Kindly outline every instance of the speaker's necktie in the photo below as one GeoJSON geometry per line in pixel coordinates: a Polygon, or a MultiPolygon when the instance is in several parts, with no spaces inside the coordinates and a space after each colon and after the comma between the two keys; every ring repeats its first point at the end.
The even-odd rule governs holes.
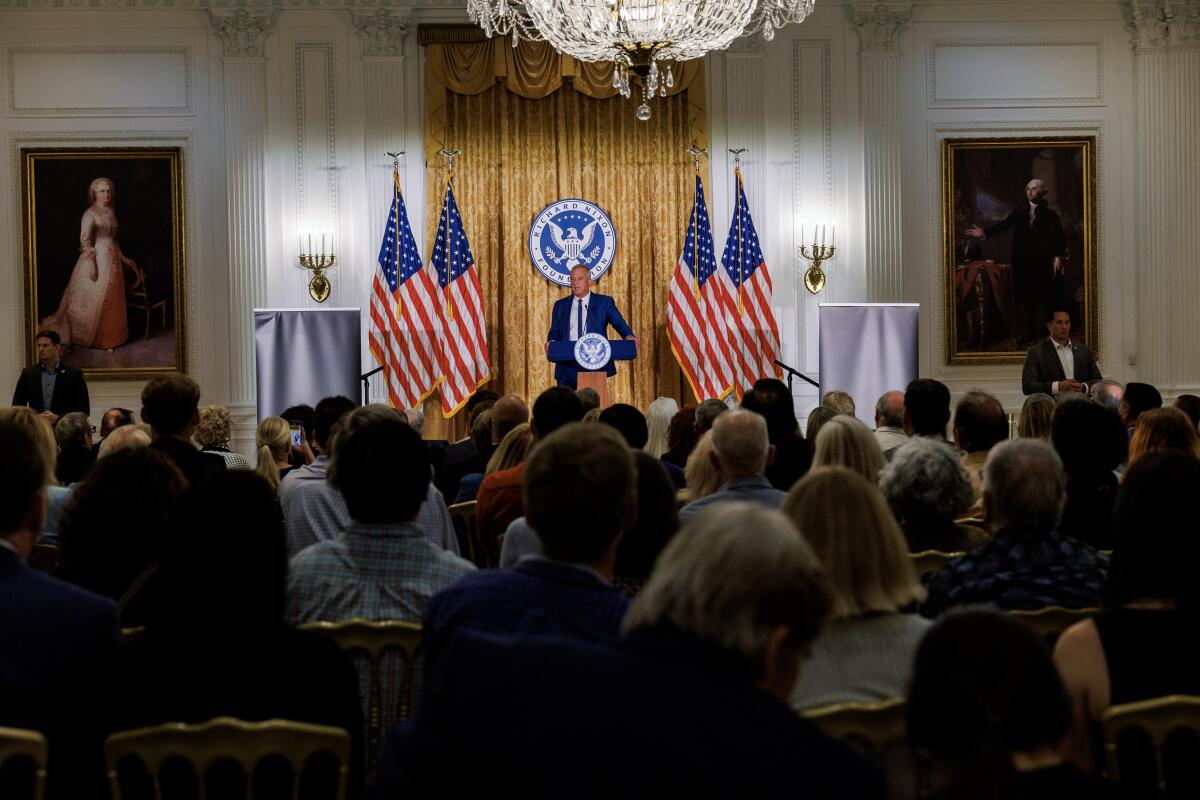
{"type": "Polygon", "coordinates": [[[584,334],[584,309],[582,303],[582,298],[577,298],[577,317],[578,321],[577,328],[577,338],[581,338],[584,334]]]}

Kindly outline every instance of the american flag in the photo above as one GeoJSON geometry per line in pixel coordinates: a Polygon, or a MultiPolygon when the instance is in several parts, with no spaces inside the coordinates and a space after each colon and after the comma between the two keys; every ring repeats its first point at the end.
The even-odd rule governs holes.
{"type": "Polygon", "coordinates": [[[734,390],[739,398],[753,387],[755,380],[764,377],[778,377],[782,374],[773,361],[779,358],[780,344],[778,325],[771,308],[772,284],[747,203],[740,169],[735,169],[737,188],[737,206],[731,224],[721,262],[732,285],[734,294],[730,311],[729,325],[732,336],[735,368],[734,390]]]}
{"type": "Polygon", "coordinates": [[[716,269],[715,249],[701,178],[697,173],[695,197],[685,243],[671,282],[667,315],[667,330],[672,350],[687,378],[697,401],[713,398],[722,398],[730,391],[734,377],[730,338],[725,318],[732,301],[728,286],[716,269]]]}
{"type": "Polygon", "coordinates": [[[399,182],[398,170],[393,169],[394,196],[378,258],[378,266],[373,283],[370,306],[369,346],[372,354],[383,368],[390,405],[399,408],[415,407],[434,390],[442,376],[437,357],[437,345],[441,337],[443,319],[436,274],[431,267],[424,268],[413,236],[399,182]]]}
{"type": "Polygon", "coordinates": [[[490,378],[490,372],[481,289],[470,248],[453,193],[452,184],[448,181],[435,242],[431,255],[431,263],[437,271],[438,281],[442,291],[445,325],[439,355],[440,368],[444,377],[441,387],[443,417],[449,418],[459,411],[473,392],[490,378]]]}

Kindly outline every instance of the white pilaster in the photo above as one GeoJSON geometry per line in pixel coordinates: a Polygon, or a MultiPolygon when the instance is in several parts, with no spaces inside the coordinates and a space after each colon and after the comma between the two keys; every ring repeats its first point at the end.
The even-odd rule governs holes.
{"type": "Polygon", "coordinates": [[[1135,53],[1137,104],[1137,138],[1136,159],[1137,200],[1138,348],[1138,378],[1171,392],[1191,390],[1200,385],[1200,365],[1195,363],[1194,335],[1200,320],[1200,279],[1196,274],[1188,234],[1200,213],[1200,117],[1196,92],[1200,82],[1200,4],[1195,0],[1127,0],[1125,11],[1135,53]]]}
{"type": "Polygon", "coordinates": [[[903,300],[902,267],[900,69],[899,36],[911,17],[912,0],[871,1],[855,2],[850,10],[852,23],[860,42],[861,111],[863,127],[866,279],[868,300],[874,303],[903,300]]]}
{"type": "Polygon", "coordinates": [[[228,205],[228,253],[230,285],[230,398],[232,405],[252,404],[255,398],[253,309],[264,299],[267,267],[265,219],[266,197],[265,170],[265,146],[267,130],[266,87],[264,44],[275,23],[274,11],[209,10],[212,27],[224,46],[223,71],[227,201],[228,205]]]}

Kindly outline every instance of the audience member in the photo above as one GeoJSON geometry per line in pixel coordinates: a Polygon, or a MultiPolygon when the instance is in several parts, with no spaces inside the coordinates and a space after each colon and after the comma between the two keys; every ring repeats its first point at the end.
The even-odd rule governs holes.
{"type": "Polygon", "coordinates": [[[672,418],[667,429],[667,440],[668,450],[660,458],[665,462],[682,468],[686,467],[687,459],[695,445],[700,435],[697,431],[696,424],[696,408],[690,406],[679,410],[672,418]]]}
{"type": "Polygon", "coordinates": [[[278,496],[282,480],[295,468],[290,459],[292,444],[289,423],[280,417],[268,416],[260,421],[255,432],[257,454],[256,473],[265,479],[278,496]]]}
{"type": "Polygon", "coordinates": [[[1093,384],[1091,394],[1093,401],[1114,411],[1118,410],[1124,394],[1124,386],[1118,381],[1106,379],[1093,384]]]}
{"type": "Polygon", "coordinates": [[[1065,798],[1113,799],[1125,796],[1120,790],[1089,777],[1065,761],[1060,748],[1070,720],[1070,703],[1042,639],[1024,623],[994,612],[975,611],[951,615],[933,627],[918,646],[905,708],[909,743],[929,753],[945,782],[936,797],[948,800],[1058,800],[1065,798]]]}
{"type": "Polygon", "coordinates": [[[1130,437],[1132,437],[1138,418],[1143,412],[1162,407],[1162,400],[1161,395],[1155,387],[1145,383],[1132,382],[1127,384],[1117,409],[1130,437]]]}
{"type": "Polygon", "coordinates": [[[313,445],[315,457],[312,463],[296,468],[282,480],[280,488],[280,501],[286,525],[289,558],[311,544],[338,536],[350,521],[340,492],[326,480],[335,428],[345,415],[356,408],[354,402],[343,396],[330,396],[319,401],[314,411],[313,430],[313,445]]]}
{"type": "Polygon", "coordinates": [[[874,435],[882,452],[889,458],[888,453],[906,442],[908,438],[903,426],[904,404],[904,393],[897,390],[891,390],[881,395],[876,403],[874,419],[876,427],[874,435]]]}
{"type": "Polygon", "coordinates": [[[201,452],[218,454],[225,462],[226,469],[250,469],[248,459],[240,453],[233,452],[229,447],[232,430],[232,419],[229,411],[224,405],[214,404],[200,409],[199,422],[193,435],[194,440],[201,446],[201,452]]]}
{"type": "Polygon", "coordinates": [[[489,474],[487,468],[492,457],[510,431],[529,422],[529,408],[519,395],[509,394],[496,401],[491,407],[480,412],[473,418],[472,427],[486,415],[490,426],[489,436],[477,438],[472,432],[473,453],[457,459],[446,466],[446,484],[452,493],[445,496],[459,502],[465,501],[457,499],[462,495],[462,479],[468,475],[481,475],[464,499],[473,499],[483,475],[489,474]]]}
{"type": "MultiPolygon", "coordinates": [[[[802,779],[805,796],[847,798],[882,797],[882,787],[874,768],[786,706],[801,661],[829,611],[829,590],[816,558],[792,525],[778,512],[732,503],[684,528],[668,545],[625,620],[626,638],[612,645],[578,641],[557,630],[553,638],[460,636],[422,700],[410,735],[385,749],[377,782],[367,797],[508,795],[532,798],[561,797],[567,785],[573,797],[752,797],[773,795],[802,779]],[[455,769],[460,753],[472,753],[473,769],[455,769]],[[529,753],[537,753],[536,767],[529,764],[529,753]]],[[[573,499],[561,501],[565,514],[574,515],[573,499]]]]}
{"type": "MultiPolygon", "coordinates": [[[[492,434],[492,410],[488,409],[475,417],[471,424],[470,437],[475,449],[476,454],[493,453],[492,434]]],[[[453,504],[474,500],[479,485],[485,476],[488,462],[484,462],[483,470],[465,473],[458,480],[458,492],[453,499],[453,504]]],[[[459,462],[459,467],[466,467],[468,463],[473,467],[477,466],[477,460],[473,458],[468,462],[459,462]]],[[[449,483],[454,483],[452,478],[449,483]]]]}
{"type": "MultiPolygon", "coordinates": [[[[44,526],[45,505],[44,488],[53,468],[44,460],[43,449],[29,431],[4,419],[0,422],[0,529],[0,597],[4,608],[0,616],[0,726],[39,730],[49,739],[48,796],[52,798],[102,797],[102,784],[84,785],[89,766],[96,766],[95,775],[99,776],[99,748],[90,748],[81,737],[81,721],[92,715],[91,704],[97,694],[89,676],[119,639],[119,624],[114,602],[29,568],[26,562],[44,526]]],[[[19,407],[30,414],[49,433],[49,427],[32,408],[19,407]]],[[[9,796],[4,775],[0,777],[0,793],[9,796]]]]}
{"type": "MultiPolygon", "coordinates": [[[[1200,491],[1200,463],[1183,452],[1147,453],[1127,470],[1115,506],[1116,547],[1103,595],[1101,613],[1068,629],[1059,639],[1053,655],[1074,702],[1075,719],[1070,740],[1070,755],[1079,766],[1094,770],[1092,732],[1108,706],[1175,694],[1200,695],[1200,644],[1195,636],[1199,594],[1195,568],[1200,559],[1200,548],[1192,531],[1195,498],[1200,491]]],[[[1177,796],[1195,796],[1194,790],[1177,796]]]]}
{"type": "Polygon", "coordinates": [[[643,449],[656,458],[661,458],[669,449],[667,434],[672,419],[679,410],[678,402],[674,398],[660,397],[654,400],[647,409],[646,418],[648,433],[648,439],[643,449]]]}
{"type": "MultiPolygon", "coordinates": [[[[522,480],[525,467],[523,463],[509,469],[497,471],[485,477],[476,495],[476,511],[477,529],[490,563],[498,563],[499,554],[498,539],[512,521],[524,515],[522,480]]],[[[583,413],[582,405],[574,390],[561,385],[545,390],[534,402],[530,426],[536,441],[540,441],[562,426],[582,419],[583,413]]]]}
{"type": "Polygon", "coordinates": [[[601,412],[600,408],[593,408],[586,411],[581,421],[588,423],[598,423],[601,412]]]}
{"type": "Polygon", "coordinates": [[[218,454],[201,452],[191,443],[191,436],[199,420],[200,387],[193,379],[181,373],[171,373],[152,377],[143,388],[141,396],[142,407],[141,414],[143,420],[150,426],[151,448],[168,456],[179,468],[190,485],[195,485],[225,470],[225,460],[218,454]]]}
{"type": "Polygon", "coordinates": [[[634,406],[622,403],[615,403],[602,410],[599,419],[601,423],[611,426],[619,432],[631,448],[641,450],[645,447],[649,439],[648,426],[645,416],[634,406]]]}
{"type": "Polygon", "coordinates": [[[765,476],[765,469],[774,456],[774,446],[769,443],[766,420],[760,414],[740,408],[721,415],[714,424],[712,431],[712,458],[719,467],[725,481],[716,492],[689,502],[680,509],[680,520],[684,524],[706,509],[718,503],[735,500],[751,502],[771,508],[780,508],[786,494],[772,486],[765,476]]]}
{"type": "Polygon", "coordinates": [[[315,425],[315,409],[305,403],[289,407],[278,415],[290,424],[299,424],[303,438],[299,447],[292,447],[289,457],[290,464],[296,467],[302,466],[312,462],[314,455],[312,448],[314,439],[313,429],[315,425]]]}
{"type": "Polygon", "coordinates": [[[1181,411],[1187,416],[1194,426],[1200,426],[1200,396],[1189,394],[1183,394],[1176,397],[1171,406],[1181,411]]]}
{"type": "Polygon", "coordinates": [[[617,547],[614,563],[614,584],[623,592],[636,596],[649,578],[656,559],[674,535],[679,526],[675,487],[661,462],[645,452],[634,452],[637,476],[636,489],[636,519],[621,537],[617,547]]]}
{"type": "Polygon", "coordinates": [[[880,473],[886,465],[882,452],[870,430],[853,415],[840,414],[823,426],[814,443],[813,467],[844,466],[861,475],[874,485],[878,483],[880,473]]]}
{"type": "Polygon", "coordinates": [[[985,392],[971,391],[962,398],[956,407],[953,426],[955,444],[962,454],[962,461],[970,478],[975,501],[968,513],[971,517],[979,517],[982,513],[982,473],[989,451],[997,444],[1008,438],[1008,420],[1003,408],[995,397],[985,392]]]}
{"type": "Polygon", "coordinates": [[[741,408],[760,414],[766,421],[769,440],[774,450],[774,457],[768,461],[765,476],[773,487],[785,492],[810,469],[812,458],[811,436],[807,441],[799,432],[799,425],[795,415],[794,402],[789,390],[783,382],[772,378],[764,378],[755,382],[753,389],[742,397],[741,408]]]}
{"type": "Polygon", "coordinates": [[[712,425],[716,418],[730,409],[724,401],[715,399],[708,399],[701,402],[696,409],[696,431],[698,437],[711,430],[712,425]]]}
{"type": "MultiPolygon", "coordinates": [[[[428,663],[432,663],[447,642],[465,632],[546,634],[602,640],[615,639],[627,604],[623,596],[611,585],[617,541],[636,519],[636,478],[632,452],[621,436],[608,426],[577,423],[563,426],[541,440],[524,465],[522,482],[527,523],[540,540],[541,555],[519,559],[511,569],[479,571],[439,594],[430,605],[425,620],[425,641],[428,663]],[[605,498],[595,503],[588,498],[605,498]]],[[[534,409],[535,426],[543,408],[541,397],[534,409]]],[[[567,389],[561,396],[577,401],[572,391],[567,389]]]]}
{"type": "Polygon", "coordinates": [[[285,533],[274,493],[267,481],[248,471],[229,471],[186,493],[172,515],[172,533],[156,578],[160,588],[143,635],[122,644],[105,670],[105,732],[171,722],[198,723],[223,715],[245,720],[287,719],[345,728],[351,735],[354,753],[361,754],[362,721],[356,672],[350,659],[328,637],[284,625],[287,564],[285,533]]]}
{"type": "Polygon", "coordinates": [[[37,543],[58,545],[61,514],[71,495],[72,489],[58,485],[56,474],[57,447],[51,423],[45,416],[26,406],[11,406],[0,409],[0,422],[8,423],[23,429],[35,444],[39,452],[40,462],[46,468],[46,474],[42,476],[45,507],[42,531],[37,543]]]}
{"type": "Polygon", "coordinates": [[[101,419],[101,423],[99,431],[101,442],[117,429],[124,426],[136,424],[133,411],[127,409],[115,407],[107,409],[101,419]]]}
{"type": "Polygon", "coordinates": [[[529,423],[522,423],[507,433],[489,460],[486,466],[485,476],[495,472],[510,469],[517,466],[525,461],[534,444],[534,436],[529,423]]]}
{"type": "Polygon", "coordinates": [[[86,414],[82,412],[70,412],[60,417],[54,428],[54,434],[58,449],[56,464],[56,479],[61,486],[69,486],[84,479],[90,471],[96,459],[96,454],[93,450],[92,434],[95,430],[86,414]]]}
{"type": "Polygon", "coordinates": [[[1189,453],[1194,457],[1200,457],[1200,434],[1185,413],[1176,408],[1165,407],[1148,410],[1139,415],[1133,435],[1129,442],[1127,468],[1132,466],[1139,458],[1150,452],[1170,450],[1177,450],[1189,453]]]}
{"type": "Polygon", "coordinates": [[[916,437],[896,449],[891,461],[880,477],[880,489],[900,526],[910,551],[914,553],[926,551],[963,552],[972,550],[989,541],[986,534],[980,527],[959,524],[954,521],[965,514],[975,500],[969,477],[956,451],[949,445],[927,437],[916,437]]]}
{"type": "Polygon", "coordinates": [[[1056,531],[1065,497],[1065,481],[1061,461],[1051,446],[1039,440],[1019,439],[999,443],[991,451],[984,470],[983,507],[985,520],[993,540],[938,570],[928,582],[928,597],[921,609],[924,616],[933,617],[954,606],[981,603],[992,604],[1005,609],[1034,609],[1054,605],[1075,608],[1096,606],[1109,560],[1091,547],[1056,531]]]}
{"type": "Polygon", "coordinates": [[[157,601],[155,582],[150,581],[157,570],[169,529],[168,522],[172,507],[187,487],[185,478],[172,461],[159,450],[148,447],[122,450],[99,460],[88,480],[80,484],[63,511],[59,532],[62,553],[60,575],[72,583],[116,601],[125,628],[143,624],[157,601]]]}
{"type": "Polygon", "coordinates": [[[150,436],[136,425],[127,425],[115,430],[101,442],[97,458],[102,458],[125,449],[135,449],[149,446],[151,442],[150,436]]]}
{"type": "Polygon", "coordinates": [[[1018,425],[1018,438],[1035,438],[1049,441],[1051,434],[1051,422],[1057,406],[1054,398],[1044,393],[1036,393],[1026,397],[1023,404],[1018,425]]]}
{"type": "Polygon", "coordinates": [[[831,390],[826,392],[822,399],[821,405],[832,410],[839,415],[855,416],[856,412],[856,407],[853,399],[847,392],[839,390],[831,390]]]}
{"type": "MultiPolygon", "coordinates": [[[[441,450],[441,464],[438,470],[439,480],[437,487],[444,496],[452,498],[457,496],[457,487],[450,484],[450,474],[463,475],[468,473],[463,470],[462,463],[471,459],[476,455],[475,446],[469,436],[448,445],[441,450]]],[[[497,393],[489,389],[479,389],[468,398],[464,408],[468,416],[468,431],[477,414],[489,409],[501,398],[497,393]]],[[[486,464],[486,457],[482,462],[486,464]]]]}
{"type": "Polygon", "coordinates": [[[1051,440],[1062,461],[1067,480],[1066,489],[1067,498],[1059,528],[1062,533],[1097,548],[1111,549],[1113,545],[1112,530],[1112,510],[1118,488],[1118,481],[1114,472],[1125,460],[1129,442],[1117,412],[1100,404],[1077,401],[1058,406],[1052,419],[1051,440]]]}
{"type": "Polygon", "coordinates": [[[593,409],[599,409],[601,401],[600,394],[593,388],[586,387],[575,390],[579,398],[584,409],[585,413],[593,409]]]}
{"type": "Polygon", "coordinates": [[[791,695],[791,705],[798,710],[840,702],[874,702],[902,695],[906,687],[915,648],[930,623],[911,610],[925,596],[900,530],[874,483],[845,467],[822,467],[814,463],[814,468],[790,490],[782,510],[803,533],[829,577],[833,592],[832,619],[821,631],[791,695]]]}
{"type": "Polygon", "coordinates": [[[806,441],[810,443],[815,442],[821,429],[831,420],[838,415],[833,409],[823,406],[819,406],[812,409],[807,419],[806,425],[805,436],[806,441]]]}
{"type": "Polygon", "coordinates": [[[711,430],[702,434],[688,459],[685,470],[686,480],[686,488],[678,492],[678,498],[686,502],[700,499],[715,493],[724,483],[726,479],[718,461],[712,456],[712,435],[711,430]]]}
{"type": "Polygon", "coordinates": [[[903,423],[905,431],[911,436],[932,437],[946,442],[946,427],[950,420],[950,394],[948,388],[940,382],[932,379],[917,379],[909,383],[905,390],[903,423]]]}

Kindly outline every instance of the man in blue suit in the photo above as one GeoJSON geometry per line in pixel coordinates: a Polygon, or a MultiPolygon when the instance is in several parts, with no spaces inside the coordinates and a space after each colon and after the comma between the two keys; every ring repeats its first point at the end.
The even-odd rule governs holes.
{"type": "MultiPolygon", "coordinates": [[[[552,322],[547,338],[547,352],[551,341],[574,341],[587,332],[607,335],[607,329],[610,324],[622,338],[636,341],[636,337],[618,310],[614,301],[611,297],[590,292],[592,283],[588,269],[583,266],[576,266],[571,270],[570,277],[572,294],[555,302],[552,312],[552,322]]],[[[555,364],[555,377],[558,385],[576,388],[578,367],[574,362],[555,364]]],[[[604,371],[611,377],[616,373],[615,365],[611,360],[604,371]]]]}
{"type": "MultiPolygon", "coordinates": [[[[116,605],[110,600],[30,569],[25,563],[43,526],[45,466],[31,435],[15,425],[0,423],[0,534],[0,664],[0,726],[34,729],[45,733],[50,743],[49,788],[51,797],[97,796],[88,780],[102,778],[97,742],[88,742],[87,722],[94,718],[88,705],[97,695],[89,688],[88,673],[101,663],[120,636],[116,605]]],[[[0,796],[6,796],[6,788],[0,780],[0,796]]]]}

